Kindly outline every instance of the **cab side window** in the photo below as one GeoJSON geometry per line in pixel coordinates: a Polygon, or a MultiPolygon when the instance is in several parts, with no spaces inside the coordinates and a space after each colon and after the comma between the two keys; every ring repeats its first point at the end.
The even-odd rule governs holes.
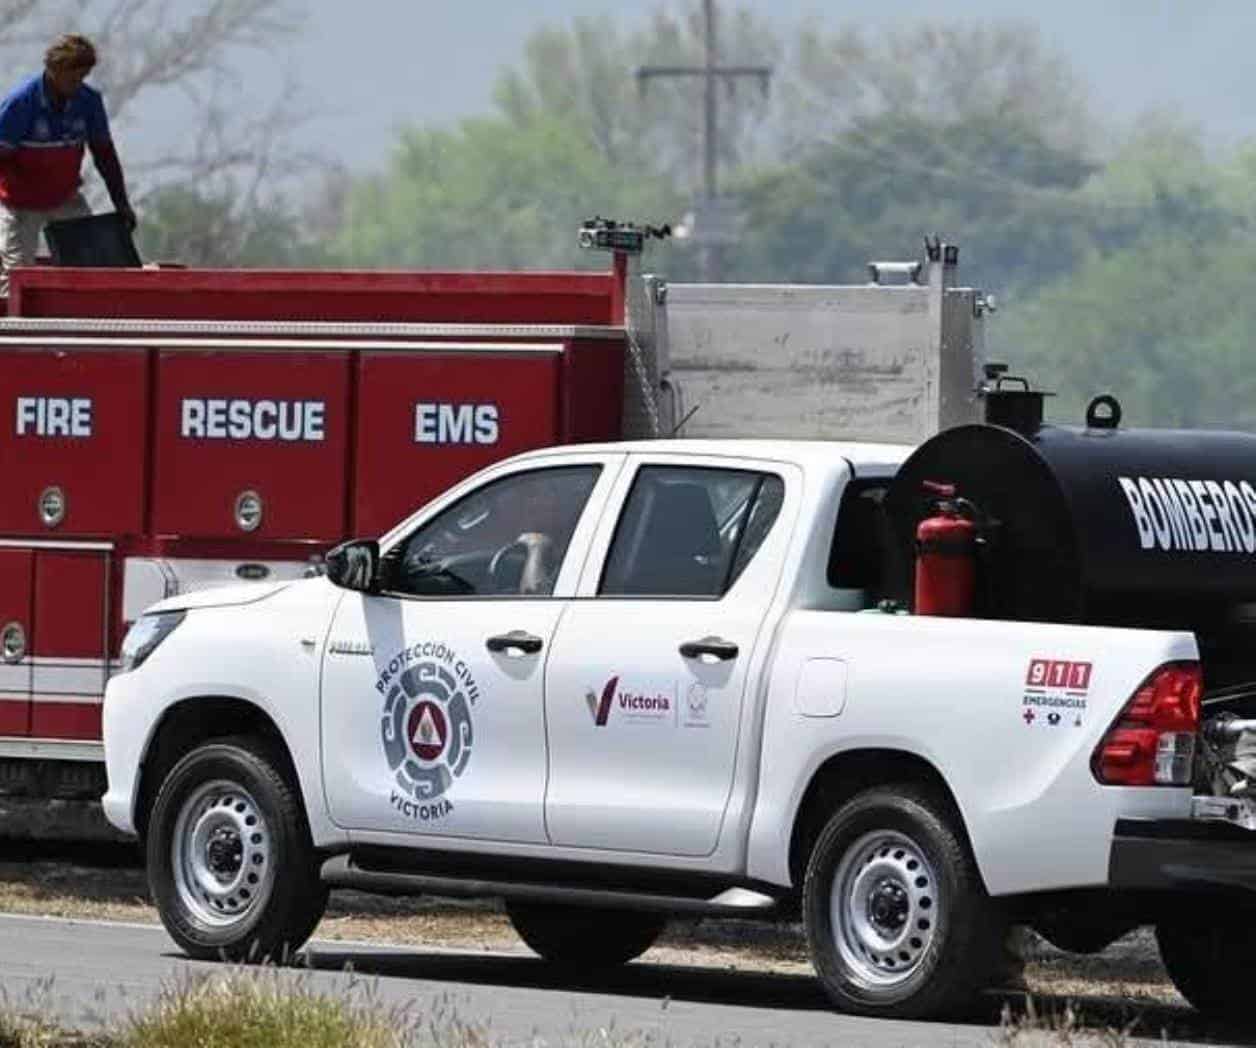
{"type": "Polygon", "coordinates": [[[763,543],[778,516],[784,496],[784,481],[772,474],[719,468],[648,466],[639,471],[617,524],[598,593],[605,596],[656,596],[719,598],[730,589],[763,543]]]}
{"type": "Polygon", "coordinates": [[[894,544],[882,503],[890,482],[882,477],[865,480],[853,480],[848,483],[841,501],[827,568],[828,585],[837,588],[864,589],[871,595],[879,594],[883,588],[883,574],[887,556],[894,550],[894,544]]]}
{"type": "Polygon", "coordinates": [[[432,597],[551,596],[571,538],[601,470],[597,464],[543,469],[516,474],[490,482],[468,495],[420,527],[385,556],[385,590],[402,595],[432,597]]]}

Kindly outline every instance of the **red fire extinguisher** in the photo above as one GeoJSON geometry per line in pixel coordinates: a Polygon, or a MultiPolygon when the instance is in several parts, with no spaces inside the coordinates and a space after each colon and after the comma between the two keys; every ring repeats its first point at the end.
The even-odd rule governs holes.
{"type": "Polygon", "coordinates": [[[933,515],[921,521],[916,532],[916,550],[914,610],[917,615],[950,616],[971,616],[975,611],[978,535],[977,524],[968,513],[974,513],[974,508],[964,500],[957,498],[955,485],[926,481],[924,490],[937,497],[933,515]]]}

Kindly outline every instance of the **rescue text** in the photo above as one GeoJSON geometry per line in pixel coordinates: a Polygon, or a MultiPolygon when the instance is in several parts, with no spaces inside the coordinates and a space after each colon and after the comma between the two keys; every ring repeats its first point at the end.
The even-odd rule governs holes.
{"type": "Polygon", "coordinates": [[[181,403],[180,436],[184,438],[300,442],[322,442],[325,438],[325,402],[316,400],[224,399],[184,398],[181,403]]]}

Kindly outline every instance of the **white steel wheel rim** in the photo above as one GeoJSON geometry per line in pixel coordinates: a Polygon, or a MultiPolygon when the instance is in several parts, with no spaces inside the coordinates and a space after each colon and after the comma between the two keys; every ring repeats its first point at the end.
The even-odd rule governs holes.
{"type": "Polygon", "coordinates": [[[244,921],[270,893],[274,878],[274,860],[270,830],[255,799],[237,783],[217,779],[198,786],[183,803],[175,823],[172,845],[172,864],[175,883],[181,902],[198,921],[213,928],[227,928],[244,921]]]}
{"type": "Polygon", "coordinates": [[[830,907],[836,947],[853,981],[868,990],[894,990],[913,977],[932,948],[943,901],[936,873],[920,847],[910,837],[895,831],[874,831],[861,836],[844,853],[834,875],[830,907]]]}

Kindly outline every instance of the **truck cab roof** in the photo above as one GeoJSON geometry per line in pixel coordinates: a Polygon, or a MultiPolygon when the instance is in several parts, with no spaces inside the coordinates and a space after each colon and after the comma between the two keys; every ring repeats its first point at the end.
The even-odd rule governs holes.
{"type": "Polygon", "coordinates": [[[556,453],[615,453],[709,457],[751,458],[792,463],[810,473],[831,471],[835,463],[847,462],[856,475],[884,475],[894,473],[912,452],[911,445],[819,440],[720,439],[664,439],[576,445],[544,449],[517,456],[517,461],[550,456],[556,453]]]}

